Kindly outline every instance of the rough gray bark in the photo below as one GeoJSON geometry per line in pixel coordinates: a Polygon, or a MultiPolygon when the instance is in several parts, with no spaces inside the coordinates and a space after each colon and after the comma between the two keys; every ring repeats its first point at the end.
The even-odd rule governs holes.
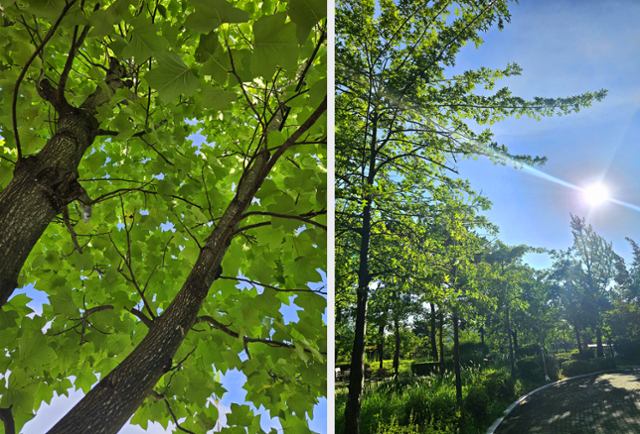
{"type": "MultiPolygon", "coordinates": [[[[57,131],[39,153],[18,160],[12,181],[0,194],[0,308],[4,305],[17,287],[18,276],[29,254],[49,224],[66,205],[79,197],[84,191],[77,181],[78,175],[77,168],[86,150],[92,145],[100,126],[94,116],[98,107],[108,101],[110,97],[99,86],[80,108],[72,107],[46,79],[38,85],[38,93],[55,108],[60,117],[57,126],[57,131]]],[[[123,87],[124,68],[113,58],[107,78],[107,84],[112,92],[123,87]]]]}

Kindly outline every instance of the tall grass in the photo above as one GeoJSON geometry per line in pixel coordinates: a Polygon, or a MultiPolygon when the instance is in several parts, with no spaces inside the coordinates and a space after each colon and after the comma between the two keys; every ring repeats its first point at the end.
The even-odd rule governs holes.
{"type": "MultiPolygon", "coordinates": [[[[463,371],[462,375],[463,387],[463,405],[457,405],[455,386],[455,374],[451,371],[445,371],[444,375],[432,375],[425,377],[405,376],[377,385],[364,394],[361,409],[361,433],[366,434],[423,433],[434,434],[451,434],[462,433],[469,434],[484,433],[487,425],[505,409],[516,396],[518,385],[510,380],[507,369],[486,369],[482,372],[477,366],[463,371]]],[[[346,401],[346,390],[336,395],[336,434],[343,434],[344,412],[346,401]]]]}

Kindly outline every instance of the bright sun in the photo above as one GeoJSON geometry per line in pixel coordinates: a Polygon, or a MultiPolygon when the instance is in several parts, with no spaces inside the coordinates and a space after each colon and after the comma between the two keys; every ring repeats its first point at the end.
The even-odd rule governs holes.
{"type": "Polygon", "coordinates": [[[608,192],[605,186],[601,184],[596,184],[591,186],[584,189],[584,196],[586,200],[589,204],[593,206],[598,205],[608,200],[608,192]]]}

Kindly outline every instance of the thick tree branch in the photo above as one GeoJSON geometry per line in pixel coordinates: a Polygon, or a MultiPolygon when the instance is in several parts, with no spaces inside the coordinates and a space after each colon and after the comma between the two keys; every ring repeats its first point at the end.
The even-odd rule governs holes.
{"type": "Polygon", "coordinates": [[[74,5],[77,0],[70,0],[72,1],[66,4],[57,20],[49,30],[45,37],[28,60],[17,79],[15,84],[12,103],[12,115],[13,127],[17,150],[18,158],[19,163],[22,159],[22,155],[17,123],[17,100],[19,93],[19,87],[26,74],[29,67],[33,61],[39,54],[46,44],[56,31],[62,20],[71,7],[74,5]]]}

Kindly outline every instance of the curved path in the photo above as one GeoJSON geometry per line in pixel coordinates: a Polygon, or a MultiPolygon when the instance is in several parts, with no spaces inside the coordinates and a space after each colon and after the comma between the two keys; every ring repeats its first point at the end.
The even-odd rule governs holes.
{"type": "Polygon", "coordinates": [[[532,395],[518,405],[513,410],[497,428],[494,434],[525,434],[530,433],[553,434],[617,434],[640,433],[640,369],[621,372],[605,373],[563,382],[547,388],[532,395]]]}

